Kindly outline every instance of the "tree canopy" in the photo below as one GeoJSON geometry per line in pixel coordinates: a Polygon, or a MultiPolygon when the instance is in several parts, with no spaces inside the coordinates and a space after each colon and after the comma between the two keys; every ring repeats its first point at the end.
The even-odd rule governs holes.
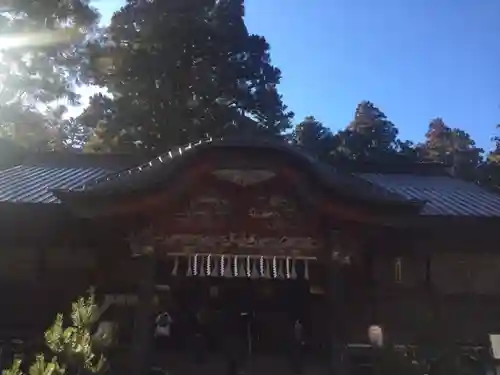
{"type": "Polygon", "coordinates": [[[7,137],[26,147],[38,149],[54,148],[62,145],[65,140],[61,131],[64,121],[63,116],[66,104],[72,105],[78,103],[78,96],[75,92],[75,85],[80,75],[80,62],[85,39],[98,19],[98,15],[94,9],[90,7],[88,0],[70,0],[66,1],[48,0],[33,1],[29,0],[1,0],[0,5],[0,32],[2,39],[0,50],[0,136],[7,137]]]}
{"type": "Polygon", "coordinates": [[[277,89],[281,76],[280,70],[271,64],[269,46],[264,37],[249,33],[244,22],[243,0],[201,1],[188,0],[139,2],[130,0],[114,16],[102,39],[91,46],[93,61],[89,71],[89,82],[108,88],[109,95],[95,95],[81,117],[82,123],[96,130],[88,148],[127,151],[137,149],[159,151],[205,137],[244,133],[279,135],[290,126],[291,113],[287,110],[277,89]]]}
{"type": "Polygon", "coordinates": [[[339,140],[339,150],[341,155],[346,158],[361,161],[375,160],[380,161],[387,160],[397,153],[398,141],[398,130],[395,126],[379,108],[369,101],[362,101],[357,106],[352,120],[345,130],[339,132],[337,136],[339,140]]]}
{"type": "Polygon", "coordinates": [[[317,120],[316,120],[314,116],[306,116],[304,120],[295,126],[291,135],[292,143],[300,147],[307,152],[321,159],[325,160],[329,158],[334,147],[335,140],[331,130],[327,128],[324,124],[317,120]]]}
{"type": "Polygon", "coordinates": [[[468,133],[460,129],[448,127],[441,118],[436,118],[431,121],[427,132],[425,136],[425,142],[419,145],[419,150],[423,159],[446,164],[453,168],[453,173],[461,177],[472,179],[475,177],[475,171],[481,163],[483,150],[477,147],[468,133]]]}
{"type": "Polygon", "coordinates": [[[271,62],[271,47],[264,36],[250,33],[245,23],[244,0],[156,0],[144,1],[128,0],[114,15],[109,25],[101,29],[97,28],[98,13],[89,4],[89,0],[0,0],[0,32],[9,45],[0,47],[0,135],[28,148],[41,150],[61,148],[80,149],[91,152],[145,152],[154,154],[210,136],[215,137],[231,135],[264,135],[284,138],[324,162],[333,163],[344,160],[384,163],[427,161],[447,164],[456,176],[496,186],[500,184],[500,138],[495,138],[496,148],[487,155],[476,145],[470,134],[438,117],[430,121],[427,133],[417,142],[401,139],[398,127],[382,109],[369,100],[361,101],[356,107],[351,121],[347,124],[325,124],[311,115],[293,125],[293,113],[289,111],[279,90],[281,70],[271,62]],[[67,118],[66,106],[78,103],[76,86],[79,82],[103,88],[77,118],[67,118]]]}

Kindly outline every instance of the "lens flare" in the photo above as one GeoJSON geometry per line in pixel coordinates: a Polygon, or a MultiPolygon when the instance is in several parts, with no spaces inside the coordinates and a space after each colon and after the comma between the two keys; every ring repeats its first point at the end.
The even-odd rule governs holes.
{"type": "Polygon", "coordinates": [[[51,45],[73,43],[80,35],[78,29],[65,28],[67,29],[63,29],[52,31],[48,30],[34,33],[28,33],[8,34],[0,35],[0,51],[18,48],[35,47],[42,47],[51,45]]]}

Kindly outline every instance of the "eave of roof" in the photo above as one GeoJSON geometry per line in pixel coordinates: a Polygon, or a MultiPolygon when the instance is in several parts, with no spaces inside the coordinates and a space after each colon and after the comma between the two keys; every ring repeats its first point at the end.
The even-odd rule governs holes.
{"type": "Polygon", "coordinates": [[[113,171],[97,168],[51,168],[36,166],[29,166],[19,165],[0,172],[0,201],[4,201],[24,203],[56,203],[60,200],[49,190],[70,188],[78,185],[86,181],[106,175],[113,171]]]}
{"type": "Polygon", "coordinates": [[[114,154],[85,154],[65,152],[44,152],[40,153],[24,152],[15,165],[0,170],[0,202],[21,203],[60,203],[59,199],[52,193],[52,189],[70,189],[104,176],[109,175],[138,164],[137,156],[114,154]]]}

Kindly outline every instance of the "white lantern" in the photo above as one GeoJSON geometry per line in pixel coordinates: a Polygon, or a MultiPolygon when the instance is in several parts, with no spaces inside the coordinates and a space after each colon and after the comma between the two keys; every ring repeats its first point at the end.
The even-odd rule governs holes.
{"type": "Polygon", "coordinates": [[[370,342],[372,346],[377,347],[382,347],[383,345],[383,331],[381,327],[377,325],[373,325],[368,328],[368,337],[370,342]]]}

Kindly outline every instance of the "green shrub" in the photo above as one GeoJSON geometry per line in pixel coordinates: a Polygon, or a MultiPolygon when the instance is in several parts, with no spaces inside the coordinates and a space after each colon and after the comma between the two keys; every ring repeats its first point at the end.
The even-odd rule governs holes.
{"type": "MultiPolygon", "coordinates": [[[[95,322],[93,317],[98,310],[92,290],[87,297],[81,297],[72,304],[71,325],[65,327],[63,314],[58,314],[53,324],[44,334],[45,343],[53,355],[51,360],[47,361],[44,354],[39,354],[29,368],[28,375],[77,375],[104,374],[108,369],[108,365],[104,355],[96,350],[100,343],[96,342],[92,337],[92,327],[95,322]]],[[[2,371],[2,375],[25,375],[21,368],[21,360],[15,360],[10,368],[2,371]]]]}

